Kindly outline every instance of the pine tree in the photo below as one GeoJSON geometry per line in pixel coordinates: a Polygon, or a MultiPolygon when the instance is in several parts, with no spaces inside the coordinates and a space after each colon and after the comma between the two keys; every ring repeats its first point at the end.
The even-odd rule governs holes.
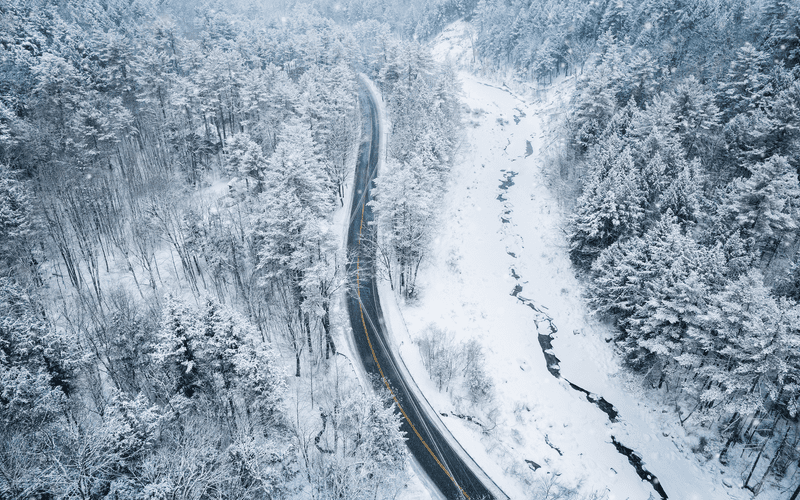
{"type": "Polygon", "coordinates": [[[414,296],[417,271],[427,252],[436,210],[437,189],[440,185],[438,177],[435,172],[425,167],[420,157],[412,157],[408,163],[390,163],[382,174],[375,180],[374,200],[370,202],[375,214],[375,222],[379,228],[378,237],[384,242],[382,246],[389,250],[397,266],[396,271],[389,270],[389,275],[397,277],[398,283],[393,283],[406,297],[414,296]]]}
{"type": "Polygon", "coordinates": [[[758,49],[749,43],[745,43],[738,51],[724,82],[720,86],[720,92],[719,96],[721,103],[720,108],[724,110],[726,122],[739,113],[752,113],[758,110],[763,110],[768,104],[768,99],[774,96],[775,90],[769,70],[770,62],[769,55],[758,49]]]}
{"type": "MultiPolygon", "coordinates": [[[[790,78],[791,82],[785,85],[771,103],[766,113],[765,123],[771,127],[761,137],[757,137],[764,145],[764,155],[768,157],[774,155],[784,156],[796,169],[798,165],[797,157],[800,152],[798,144],[800,137],[800,82],[790,78]]],[[[760,130],[754,130],[753,135],[759,134],[760,130]]]]}
{"type": "Polygon", "coordinates": [[[661,195],[658,202],[660,210],[664,213],[668,210],[682,221],[689,222],[696,222],[699,218],[701,208],[702,188],[704,181],[699,160],[694,160],[690,162],[683,162],[683,167],[668,187],[661,195]]]}
{"type": "Polygon", "coordinates": [[[645,194],[648,206],[654,204],[659,198],[664,190],[670,185],[667,173],[669,166],[662,158],[660,151],[656,151],[654,155],[644,166],[641,171],[641,175],[642,189],[645,194]]]}
{"type": "Polygon", "coordinates": [[[704,158],[708,158],[713,148],[713,142],[720,123],[722,113],[716,105],[714,93],[706,88],[692,75],[677,85],[672,94],[672,111],[677,122],[677,131],[680,135],[682,144],[687,154],[690,158],[698,155],[704,158]]]}
{"type": "Polygon", "coordinates": [[[254,239],[259,260],[257,267],[263,274],[265,286],[279,286],[283,297],[286,332],[296,354],[296,375],[300,376],[300,355],[305,347],[312,348],[312,328],[310,311],[319,311],[306,301],[320,289],[315,287],[322,282],[310,279],[312,274],[318,277],[329,276],[325,269],[336,264],[330,257],[332,234],[329,217],[333,207],[333,191],[316,154],[310,127],[298,116],[287,125],[277,149],[268,162],[266,189],[259,197],[262,203],[255,221],[254,239]]]}
{"type": "Polygon", "coordinates": [[[653,333],[659,334],[650,322],[657,310],[665,310],[664,301],[676,296],[670,294],[668,290],[681,287],[680,283],[701,269],[701,252],[695,242],[684,234],[674,215],[668,210],[659,221],[642,236],[616,243],[600,254],[592,267],[593,278],[589,290],[590,303],[597,312],[615,317],[629,338],[625,343],[633,354],[641,347],[639,343],[653,333]],[[649,325],[644,331],[642,325],[649,325]]]}
{"type": "Polygon", "coordinates": [[[312,70],[305,73],[301,79],[300,86],[305,89],[301,97],[301,107],[303,115],[308,119],[320,159],[334,193],[338,196],[343,204],[346,163],[354,137],[355,87],[354,76],[351,70],[342,64],[338,64],[329,70],[312,70]]]}
{"type": "Polygon", "coordinates": [[[795,221],[800,203],[800,187],[796,170],[784,158],[776,156],[764,162],[751,166],[751,176],[747,179],[741,179],[734,181],[727,203],[722,210],[730,216],[746,235],[751,235],[756,239],[756,243],[763,251],[776,252],[781,244],[798,229],[795,221]]]}
{"type": "Polygon", "coordinates": [[[580,152],[585,152],[597,142],[615,111],[616,106],[615,97],[611,83],[611,71],[608,64],[602,64],[595,69],[583,75],[578,81],[571,106],[570,129],[574,131],[572,135],[574,144],[580,152]]]}
{"type": "Polygon", "coordinates": [[[365,394],[357,389],[340,396],[334,401],[335,405],[329,416],[331,420],[330,427],[335,431],[323,434],[326,448],[333,452],[330,459],[321,460],[320,467],[314,471],[316,476],[314,483],[322,495],[333,498],[369,499],[375,497],[376,491],[390,493],[399,486],[405,477],[404,466],[408,453],[405,443],[406,435],[400,430],[401,416],[396,409],[395,403],[385,390],[377,395],[365,394]]]}
{"type": "Polygon", "coordinates": [[[594,312],[615,318],[619,321],[623,321],[632,314],[638,305],[647,301],[648,293],[645,287],[657,274],[648,261],[644,240],[638,236],[626,240],[615,242],[601,252],[592,264],[592,280],[587,292],[590,306],[594,312]]]}
{"type": "Polygon", "coordinates": [[[591,262],[597,254],[619,239],[639,233],[642,228],[646,198],[641,188],[642,184],[639,178],[639,173],[634,163],[629,149],[625,149],[613,162],[605,177],[601,177],[601,171],[595,169],[591,174],[592,178],[578,202],[578,208],[571,221],[572,229],[570,236],[571,257],[575,263],[585,265],[591,262]]]}
{"type": "Polygon", "coordinates": [[[260,146],[251,140],[247,134],[242,133],[238,133],[231,138],[226,147],[227,169],[230,174],[243,176],[248,190],[252,189],[255,194],[259,193],[263,188],[264,171],[266,167],[267,163],[260,146]],[[251,181],[253,185],[251,189],[250,185],[251,181]]]}
{"type": "Polygon", "coordinates": [[[202,386],[196,352],[197,345],[192,338],[193,318],[184,305],[170,296],[168,296],[165,304],[161,328],[158,334],[158,342],[155,346],[153,357],[155,361],[163,366],[168,377],[166,381],[167,398],[177,394],[190,399],[202,386]]]}
{"type": "Polygon", "coordinates": [[[54,118],[63,125],[69,111],[74,110],[80,100],[81,94],[88,86],[84,76],[67,60],[52,53],[44,53],[38,60],[36,66],[32,68],[32,72],[36,79],[36,85],[32,90],[34,94],[43,99],[46,105],[52,107],[51,112],[56,111],[54,118]]]}
{"type": "Polygon", "coordinates": [[[9,439],[19,432],[30,433],[58,419],[66,404],[65,396],[70,394],[74,388],[75,352],[43,321],[41,308],[26,291],[10,278],[0,277],[0,377],[2,381],[0,396],[0,433],[9,439]]]}
{"type": "Polygon", "coordinates": [[[723,247],[726,263],[726,274],[730,281],[737,279],[751,268],[756,260],[756,256],[753,250],[755,243],[752,238],[743,239],[741,236],[741,231],[737,229],[725,242],[723,247]]]}
{"type": "MultiPolygon", "coordinates": [[[[283,410],[282,406],[286,389],[283,372],[278,354],[270,344],[262,342],[255,334],[252,327],[243,326],[245,339],[233,358],[237,378],[236,389],[240,394],[251,420],[264,428],[280,424],[280,420],[283,410]]],[[[240,317],[236,321],[245,322],[240,317]]]]}
{"type": "Polygon", "coordinates": [[[712,362],[698,370],[711,385],[701,395],[701,400],[708,405],[709,410],[752,415],[765,406],[764,393],[778,396],[770,378],[776,345],[776,336],[780,334],[778,322],[782,316],[778,304],[763,283],[763,278],[758,270],[752,270],[736,281],[732,282],[712,299],[714,306],[709,313],[712,325],[716,331],[716,339],[713,347],[712,362]]]}
{"type": "Polygon", "coordinates": [[[603,32],[610,33],[613,35],[618,35],[624,33],[628,22],[628,7],[630,3],[623,0],[608,0],[605,4],[605,11],[600,22],[599,28],[603,32]]]}
{"type": "Polygon", "coordinates": [[[0,164],[0,265],[3,269],[3,274],[12,272],[18,276],[31,276],[35,284],[39,279],[38,272],[41,256],[34,255],[34,245],[38,229],[38,222],[34,214],[34,209],[30,193],[26,185],[18,181],[12,173],[5,167],[0,164]]]}
{"type": "Polygon", "coordinates": [[[617,101],[621,103],[632,100],[640,107],[644,107],[653,97],[656,93],[657,89],[657,81],[655,77],[656,69],[656,64],[654,59],[647,49],[637,51],[632,55],[622,78],[616,86],[616,91],[617,101]]]}
{"type": "Polygon", "coordinates": [[[332,207],[332,190],[328,184],[328,180],[320,163],[316,147],[314,143],[310,127],[304,122],[303,118],[296,116],[287,123],[284,130],[280,135],[280,141],[273,155],[269,158],[266,176],[269,189],[274,192],[278,190],[286,192],[297,200],[303,207],[311,212],[314,216],[323,218],[329,214],[332,207]]]}
{"type": "Polygon", "coordinates": [[[793,67],[800,62],[800,30],[797,23],[800,18],[800,7],[794,2],[782,0],[768,0],[762,8],[759,23],[760,35],[763,39],[764,46],[770,50],[775,58],[785,62],[788,67],[793,67]]]}

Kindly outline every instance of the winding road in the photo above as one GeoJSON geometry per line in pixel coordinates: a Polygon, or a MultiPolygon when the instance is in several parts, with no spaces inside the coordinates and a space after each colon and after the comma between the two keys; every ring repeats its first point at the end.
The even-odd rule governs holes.
{"type": "Polygon", "coordinates": [[[373,95],[363,85],[359,95],[362,112],[362,136],[356,170],[347,240],[348,258],[347,270],[351,280],[347,298],[347,306],[358,356],[366,372],[372,377],[376,387],[384,386],[389,390],[403,417],[401,428],[406,434],[408,447],[431,481],[447,499],[460,499],[479,500],[496,498],[458,454],[421,406],[417,397],[403,376],[396,358],[389,348],[375,280],[375,249],[370,242],[374,240],[375,228],[371,223],[373,215],[370,205],[372,182],[376,174],[380,148],[380,135],[378,114],[373,95]]]}

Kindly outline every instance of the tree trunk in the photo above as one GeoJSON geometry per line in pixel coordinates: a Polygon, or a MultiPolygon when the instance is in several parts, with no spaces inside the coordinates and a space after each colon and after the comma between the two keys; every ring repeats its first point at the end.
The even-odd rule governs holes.
{"type": "Polygon", "coordinates": [[[324,332],[325,338],[325,358],[326,360],[330,358],[330,354],[336,354],[336,348],[331,334],[330,327],[330,311],[329,313],[330,305],[326,300],[323,305],[324,314],[322,318],[322,324],[324,332]]]}
{"type": "Polygon", "coordinates": [[[734,442],[738,436],[741,429],[741,419],[738,419],[739,416],[738,412],[733,415],[733,416],[728,424],[728,427],[738,420],[739,420],[735,428],[730,437],[727,441],[719,455],[718,461],[722,464],[727,466],[727,454],[730,447],[734,442]]]}
{"type": "Polygon", "coordinates": [[[761,457],[768,441],[769,441],[766,437],[756,458],[745,482],[743,486],[744,488],[749,489],[753,491],[748,485],[750,480],[761,457]]]}
{"type": "Polygon", "coordinates": [[[797,486],[799,487],[797,487],[792,495],[789,500],[797,500],[800,495],[800,485],[797,486]]]}
{"type": "Polygon", "coordinates": [[[758,494],[766,479],[768,475],[772,469],[775,463],[781,454],[784,447],[785,446],[789,431],[791,427],[787,425],[787,428],[785,433],[780,444],[761,479],[756,485],[753,489],[754,493],[758,494]]]}
{"type": "Polygon", "coordinates": [[[313,355],[314,350],[313,349],[311,333],[310,321],[308,313],[303,313],[303,322],[304,328],[306,335],[309,354],[313,355]]]}

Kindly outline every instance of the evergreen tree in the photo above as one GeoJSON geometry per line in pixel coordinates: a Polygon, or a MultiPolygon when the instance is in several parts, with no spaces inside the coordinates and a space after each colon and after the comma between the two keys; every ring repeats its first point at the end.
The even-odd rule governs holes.
{"type": "Polygon", "coordinates": [[[599,28],[603,32],[611,33],[613,35],[624,33],[628,20],[628,9],[631,3],[621,0],[607,0],[605,3],[605,11],[600,22],[599,28]]]}
{"type": "Polygon", "coordinates": [[[436,209],[439,183],[436,173],[424,166],[421,158],[415,156],[407,163],[390,163],[384,173],[375,181],[374,200],[370,202],[375,214],[375,222],[379,228],[379,238],[385,243],[378,245],[389,251],[397,266],[396,270],[388,269],[393,288],[398,285],[400,291],[407,297],[414,297],[417,272],[429,245],[436,209]]]}
{"type": "Polygon", "coordinates": [[[659,201],[660,210],[664,213],[668,210],[682,221],[694,222],[699,219],[701,207],[703,179],[702,172],[699,161],[695,160],[691,162],[684,162],[683,167],[665,191],[661,195],[659,201]]]}
{"type": "Polygon", "coordinates": [[[713,147],[714,135],[719,126],[722,113],[716,105],[714,94],[706,88],[693,76],[689,76],[686,80],[680,83],[673,92],[673,112],[677,122],[677,131],[681,138],[681,142],[689,158],[697,155],[708,159],[713,147]]]}
{"type": "Polygon", "coordinates": [[[331,458],[323,461],[316,471],[315,486],[321,494],[335,498],[373,499],[377,492],[390,495],[399,486],[405,475],[403,465],[408,453],[405,443],[406,438],[400,429],[401,415],[397,411],[394,402],[384,390],[377,395],[364,394],[356,390],[338,397],[335,408],[330,413],[331,423],[334,433],[326,432],[326,448],[332,452],[331,458]],[[335,434],[331,440],[329,434],[335,434]]]}
{"type": "Polygon", "coordinates": [[[735,222],[738,227],[748,236],[752,235],[756,240],[756,244],[765,251],[775,252],[786,239],[792,235],[797,228],[796,220],[798,207],[800,203],[800,187],[796,171],[784,158],[775,156],[764,162],[752,166],[750,178],[735,180],[727,200],[728,204],[722,208],[735,222]]]}
{"type": "Polygon", "coordinates": [[[763,5],[758,23],[758,27],[765,46],[770,50],[775,58],[784,62],[789,68],[797,65],[800,60],[800,31],[798,27],[798,19],[800,19],[800,7],[794,2],[782,0],[767,0],[763,5]]]}
{"type": "Polygon", "coordinates": [[[43,258],[34,254],[35,239],[37,235],[38,225],[30,193],[26,185],[17,180],[13,174],[5,167],[0,164],[0,265],[5,273],[13,273],[20,277],[28,275],[33,278],[32,282],[36,283],[40,279],[38,273],[39,259],[43,258]]]}
{"type": "Polygon", "coordinates": [[[700,397],[710,410],[751,415],[764,408],[764,393],[777,397],[778,391],[773,385],[773,365],[777,360],[773,358],[779,343],[781,312],[777,303],[763,283],[763,279],[759,271],[753,269],[736,281],[731,283],[713,298],[714,307],[710,310],[709,315],[716,333],[715,345],[710,353],[713,361],[698,370],[710,384],[700,397]]]}
{"type": "Polygon", "coordinates": [[[768,99],[774,96],[775,90],[769,70],[769,55],[758,49],[751,44],[747,43],[738,50],[736,59],[732,61],[731,66],[726,76],[726,81],[721,84],[719,97],[721,102],[720,108],[724,110],[726,121],[739,113],[752,113],[758,110],[762,110],[768,105],[768,99]]]}
{"type": "Polygon", "coordinates": [[[251,140],[249,136],[243,133],[238,133],[231,138],[226,147],[227,169],[232,175],[241,175],[244,179],[248,190],[251,189],[250,185],[251,181],[253,185],[252,189],[255,193],[259,193],[262,189],[265,168],[267,164],[260,146],[251,140]]]}
{"type": "Polygon", "coordinates": [[[572,137],[575,145],[580,152],[585,152],[596,143],[608,122],[614,114],[616,106],[615,97],[611,81],[611,68],[615,64],[600,64],[596,69],[583,75],[577,84],[571,108],[573,114],[570,120],[570,127],[573,131],[572,137]]]}
{"type": "Polygon", "coordinates": [[[625,149],[613,162],[604,178],[600,169],[593,169],[589,183],[584,189],[584,193],[578,201],[579,207],[571,220],[572,230],[570,235],[571,255],[573,262],[586,266],[604,249],[622,238],[639,233],[642,227],[646,197],[642,190],[638,171],[635,166],[629,149],[625,149]]]}
{"type": "Polygon", "coordinates": [[[190,399],[202,386],[196,352],[197,345],[192,340],[193,318],[185,306],[170,296],[166,301],[162,323],[154,353],[154,359],[163,365],[168,376],[166,383],[167,398],[178,394],[190,399]]]}
{"type": "Polygon", "coordinates": [[[312,348],[312,328],[310,311],[319,312],[306,301],[319,290],[320,281],[311,279],[312,274],[319,278],[330,275],[324,270],[335,264],[330,254],[332,235],[328,218],[333,206],[333,192],[316,154],[310,129],[299,117],[288,125],[275,152],[268,162],[266,191],[260,195],[262,210],[256,217],[254,235],[259,261],[257,267],[264,273],[265,285],[276,285],[283,289],[287,334],[296,356],[296,375],[300,377],[300,355],[305,346],[312,348]]]}

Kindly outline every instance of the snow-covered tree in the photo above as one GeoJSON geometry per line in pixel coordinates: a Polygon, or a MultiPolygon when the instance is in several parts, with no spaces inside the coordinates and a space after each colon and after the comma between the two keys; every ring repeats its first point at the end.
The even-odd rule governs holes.
{"type": "Polygon", "coordinates": [[[332,292],[335,264],[334,240],[330,220],[334,194],[323,168],[316,155],[310,128],[298,118],[293,123],[288,124],[280,142],[268,165],[266,188],[259,198],[262,203],[260,211],[256,216],[254,236],[259,260],[257,267],[264,273],[265,285],[279,287],[284,313],[285,334],[296,355],[296,375],[300,373],[300,355],[306,347],[313,349],[312,330],[317,320],[326,317],[326,308],[332,292]],[[319,301],[307,302],[310,297],[320,297],[319,301]]]}
{"type": "Polygon", "coordinates": [[[393,287],[398,286],[401,293],[408,297],[414,296],[418,269],[427,252],[433,228],[438,200],[440,195],[436,190],[441,187],[438,175],[433,171],[425,167],[421,158],[413,156],[408,163],[391,162],[381,176],[375,180],[374,200],[370,203],[375,213],[375,222],[378,228],[378,244],[391,253],[392,259],[396,264],[396,269],[387,269],[393,287]]]}
{"type": "Polygon", "coordinates": [[[689,157],[697,155],[707,158],[713,147],[714,135],[720,124],[721,112],[717,106],[713,92],[705,88],[694,76],[690,76],[678,85],[673,92],[672,101],[673,112],[676,120],[683,147],[689,157]]]}
{"type": "Polygon", "coordinates": [[[24,276],[28,275],[33,277],[34,283],[38,278],[38,267],[39,263],[34,252],[35,237],[37,236],[38,225],[29,189],[21,182],[4,166],[0,165],[0,264],[6,273],[14,271],[24,276]]]}
{"type": "Polygon", "coordinates": [[[585,186],[583,195],[578,201],[578,208],[571,221],[572,229],[570,236],[570,252],[573,262],[584,265],[588,264],[604,249],[621,238],[639,233],[642,228],[646,198],[639,178],[640,174],[634,163],[629,149],[625,149],[620,155],[612,160],[611,167],[605,174],[599,169],[593,169],[589,183],[585,186]]]}
{"type": "Polygon", "coordinates": [[[797,228],[796,218],[800,204],[800,185],[796,171],[785,158],[776,156],[750,167],[751,173],[749,178],[735,180],[722,210],[729,215],[744,234],[755,238],[757,244],[765,251],[776,251],[784,241],[791,241],[797,228]]]}
{"type": "Polygon", "coordinates": [[[165,305],[162,323],[153,355],[155,360],[163,365],[168,376],[166,381],[167,398],[178,393],[190,399],[200,387],[201,383],[197,356],[195,351],[197,347],[192,340],[193,317],[183,304],[171,297],[167,297],[165,305]]]}
{"type": "Polygon", "coordinates": [[[364,394],[357,389],[343,394],[335,401],[335,405],[326,418],[330,419],[328,430],[319,436],[324,439],[318,446],[330,453],[320,453],[317,463],[312,466],[312,484],[322,495],[334,498],[364,499],[394,495],[404,480],[408,450],[405,445],[406,436],[400,429],[402,416],[397,409],[395,401],[384,388],[377,394],[364,394]]]}
{"type": "Polygon", "coordinates": [[[241,176],[245,181],[247,188],[250,189],[250,183],[254,184],[252,188],[255,193],[259,193],[262,188],[264,173],[267,163],[260,146],[251,140],[249,136],[243,133],[238,133],[229,140],[226,146],[226,166],[230,175],[241,176]]]}
{"type": "Polygon", "coordinates": [[[765,108],[768,104],[768,99],[774,95],[775,90],[769,70],[770,56],[751,44],[747,43],[738,50],[736,59],[732,62],[725,81],[721,86],[719,97],[726,117],[730,118],[740,113],[751,113],[765,108]]]}
{"type": "Polygon", "coordinates": [[[612,86],[609,65],[601,64],[595,69],[581,76],[578,82],[571,107],[570,128],[574,131],[571,139],[576,147],[581,152],[585,152],[598,141],[615,112],[616,106],[615,98],[612,86]]]}
{"type": "Polygon", "coordinates": [[[683,162],[683,168],[679,171],[670,184],[659,197],[658,204],[662,213],[668,210],[681,220],[689,222],[698,220],[701,208],[702,190],[704,180],[699,161],[695,160],[689,162],[683,162]]]}
{"type": "Polygon", "coordinates": [[[773,373],[774,364],[783,362],[772,357],[779,349],[782,313],[777,302],[764,285],[762,275],[756,270],[752,270],[713,297],[714,308],[710,310],[710,318],[717,335],[711,353],[713,362],[697,370],[709,381],[709,387],[701,393],[700,398],[711,410],[750,415],[763,408],[765,403],[764,393],[775,399],[779,392],[770,377],[778,374],[773,373]]]}

